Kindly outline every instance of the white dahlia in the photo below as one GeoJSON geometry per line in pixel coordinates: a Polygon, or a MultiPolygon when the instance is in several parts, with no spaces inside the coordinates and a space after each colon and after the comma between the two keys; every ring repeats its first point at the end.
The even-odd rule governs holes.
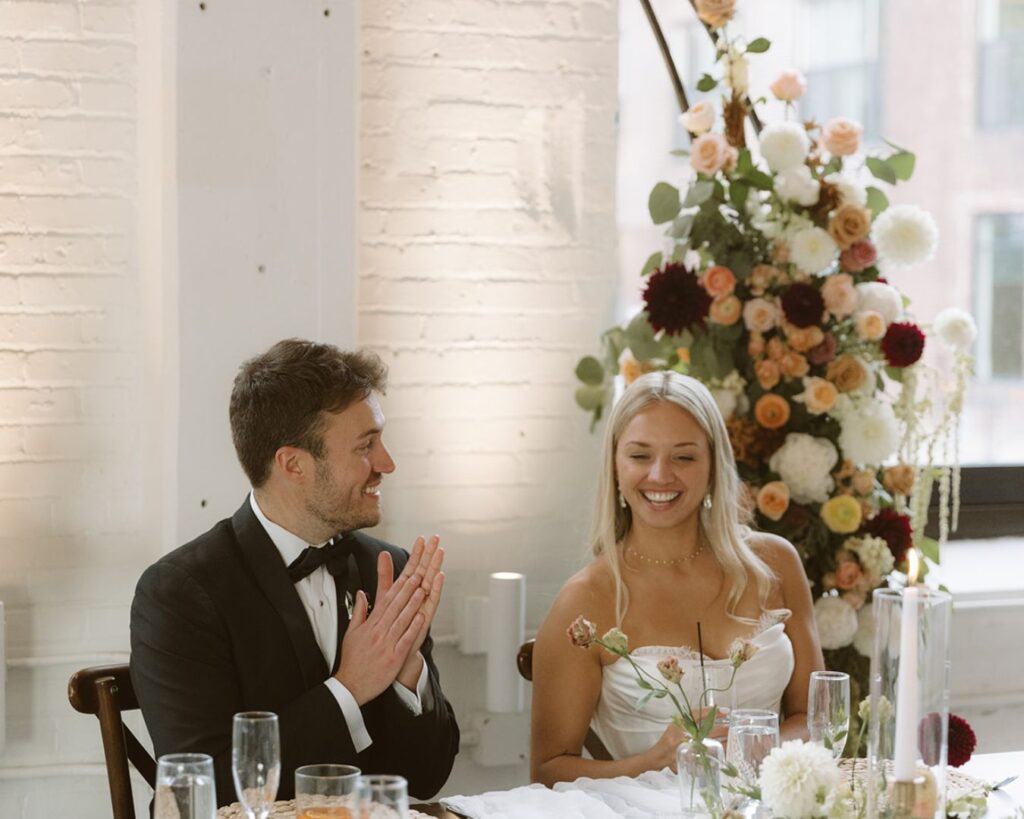
{"type": "Polygon", "coordinates": [[[872,311],[881,315],[887,325],[898,319],[903,314],[903,303],[901,294],[893,287],[883,282],[867,282],[856,285],[858,300],[856,312],[872,311]]]}
{"type": "Polygon", "coordinates": [[[825,181],[831,184],[837,189],[839,196],[839,205],[854,204],[864,206],[867,202],[867,190],[854,179],[842,173],[833,173],[825,177],[825,181]]]}
{"type": "Polygon", "coordinates": [[[911,265],[930,259],[934,254],[938,239],[938,230],[933,218],[929,213],[914,205],[899,205],[887,209],[874,220],[872,227],[872,238],[882,260],[887,263],[895,265],[911,265]]]}
{"type": "Polygon", "coordinates": [[[856,538],[848,538],[842,546],[856,554],[866,575],[873,585],[894,569],[894,558],[886,540],[876,537],[867,536],[856,538]]]}
{"type": "Polygon", "coordinates": [[[775,189],[782,198],[793,201],[802,206],[809,207],[814,205],[818,202],[821,186],[819,181],[814,179],[808,166],[801,164],[778,173],[775,184],[775,189]]]}
{"type": "Polygon", "coordinates": [[[839,770],[832,757],[832,752],[822,745],[815,743],[805,743],[801,740],[789,740],[773,750],[763,761],[760,778],[762,800],[773,816],[781,816],[790,819],[808,819],[826,815],[827,811],[825,803],[828,795],[837,789],[841,779],[839,770]]]}
{"type": "Polygon", "coordinates": [[[867,466],[880,466],[896,449],[900,442],[900,434],[896,417],[891,405],[886,401],[855,401],[854,411],[847,411],[843,413],[841,430],[838,442],[845,458],[857,464],[867,466]]]}
{"type": "Polygon", "coordinates": [[[939,313],[934,322],[934,329],[940,340],[948,347],[954,350],[965,352],[970,348],[977,334],[976,325],[971,315],[957,308],[947,308],[939,313]]]}
{"type": "Polygon", "coordinates": [[[770,457],[769,466],[789,487],[791,499],[799,503],[824,502],[835,485],[830,473],[838,460],[838,453],[832,442],[827,439],[814,437],[805,433],[789,433],[782,446],[770,457]]]}
{"type": "Polygon", "coordinates": [[[821,272],[835,261],[838,251],[838,247],[827,231],[818,227],[809,227],[796,232],[793,236],[790,246],[790,258],[802,272],[814,275],[821,272]]]}
{"type": "Polygon", "coordinates": [[[827,595],[819,598],[814,604],[814,613],[821,646],[825,649],[837,649],[850,645],[854,639],[858,628],[858,618],[855,609],[848,603],[840,597],[827,595]]]}
{"type": "Polygon", "coordinates": [[[872,604],[867,604],[857,612],[858,626],[853,642],[855,649],[863,656],[872,657],[875,636],[876,624],[872,604]]]}
{"type": "Polygon", "coordinates": [[[760,152],[772,171],[779,172],[787,170],[803,163],[807,156],[810,146],[810,141],[804,126],[794,122],[781,122],[766,126],[760,136],[760,152]]]}

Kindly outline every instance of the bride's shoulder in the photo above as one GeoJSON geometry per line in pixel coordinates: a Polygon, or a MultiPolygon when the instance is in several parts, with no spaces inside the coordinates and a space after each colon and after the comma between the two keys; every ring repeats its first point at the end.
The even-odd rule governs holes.
{"type": "Polygon", "coordinates": [[[754,554],[758,557],[779,577],[783,578],[795,571],[803,575],[803,566],[801,558],[794,545],[784,538],[771,533],[751,530],[747,536],[747,542],[754,554]]]}
{"type": "Polygon", "coordinates": [[[602,627],[611,627],[607,623],[613,617],[615,588],[612,573],[604,560],[595,558],[568,579],[556,596],[547,617],[548,622],[568,624],[578,616],[582,616],[602,627]]]}

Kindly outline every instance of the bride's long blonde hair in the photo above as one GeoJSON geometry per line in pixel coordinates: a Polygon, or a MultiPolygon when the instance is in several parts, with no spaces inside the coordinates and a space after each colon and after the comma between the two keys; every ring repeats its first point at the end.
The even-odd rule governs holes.
{"type": "Polygon", "coordinates": [[[740,500],[740,485],[733,452],[722,416],[709,390],[699,380],[671,371],[644,374],[627,388],[615,406],[606,427],[602,447],[602,464],[592,524],[591,541],[593,554],[607,560],[614,579],[616,622],[620,627],[629,605],[628,592],[622,578],[621,544],[632,523],[631,509],[619,505],[615,458],[620,437],[628,423],[641,411],[655,402],[668,401],[682,408],[694,418],[707,437],[711,448],[712,464],[708,488],[712,501],[711,510],[701,509],[699,516],[700,534],[722,568],[729,586],[726,609],[730,616],[743,621],[735,612],[746,588],[749,571],[757,584],[760,607],[764,612],[775,577],[768,566],[753,551],[747,542],[751,530],[745,525],[749,516],[740,500]]]}

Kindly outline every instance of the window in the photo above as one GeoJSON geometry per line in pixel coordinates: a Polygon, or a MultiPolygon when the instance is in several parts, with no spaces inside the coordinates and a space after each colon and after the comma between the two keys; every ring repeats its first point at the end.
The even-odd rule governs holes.
{"type": "Polygon", "coordinates": [[[1019,91],[1024,81],[1024,0],[983,0],[979,3],[978,36],[977,110],[979,127],[986,129],[1024,126],[1024,97],[1019,91]]]}
{"type": "Polygon", "coordinates": [[[975,282],[975,314],[979,327],[977,358],[977,375],[982,378],[1024,379],[1024,214],[984,214],[976,217],[974,234],[975,248],[974,278],[975,282]]]}
{"type": "Polygon", "coordinates": [[[877,0],[803,0],[800,33],[797,43],[798,58],[808,81],[807,93],[800,103],[800,117],[823,123],[834,117],[841,116],[861,122],[867,139],[876,140],[881,136],[881,93],[878,64],[879,16],[877,0]]]}

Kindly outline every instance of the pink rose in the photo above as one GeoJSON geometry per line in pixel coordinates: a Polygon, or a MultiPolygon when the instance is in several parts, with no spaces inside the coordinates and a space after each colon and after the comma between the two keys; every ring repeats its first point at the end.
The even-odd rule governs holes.
{"type": "Polygon", "coordinates": [[[857,305],[858,297],[852,276],[846,273],[830,275],[825,280],[821,292],[826,308],[832,315],[838,318],[844,317],[853,313],[857,305]]]}
{"type": "Polygon", "coordinates": [[[754,298],[745,304],[743,310],[743,317],[746,328],[753,332],[764,333],[774,328],[776,324],[778,315],[778,308],[775,303],[763,298],[754,298]]]}
{"type": "Polygon", "coordinates": [[[853,561],[843,561],[836,567],[835,578],[836,586],[841,590],[849,590],[854,588],[857,584],[861,577],[861,570],[859,564],[853,561]]]}
{"type": "Polygon", "coordinates": [[[684,113],[679,116],[679,120],[683,127],[693,134],[700,135],[709,131],[715,120],[715,110],[709,103],[702,101],[694,104],[684,113]]]}
{"type": "Polygon", "coordinates": [[[699,173],[711,175],[724,168],[729,162],[732,156],[732,150],[722,133],[708,132],[696,138],[692,144],[690,159],[691,166],[699,173]]]}
{"type": "Polygon", "coordinates": [[[773,95],[778,99],[782,101],[792,102],[802,97],[806,90],[806,80],[803,74],[797,70],[788,70],[782,72],[769,87],[773,95]]]}
{"type": "Polygon", "coordinates": [[[822,130],[822,138],[825,148],[834,156],[844,156],[856,153],[860,146],[862,126],[850,120],[843,118],[836,118],[828,121],[822,130]]]}
{"type": "Polygon", "coordinates": [[[862,240],[854,243],[840,254],[840,264],[843,269],[853,273],[861,272],[873,264],[877,258],[877,252],[873,243],[867,240],[862,240]]]}
{"type": "Polygon", "coordinates": [[[821,365],[826,364],[834,359],[837,351],[837,341],[835,337],[832,333],[826,332],[822,342],[807,352],[806,356],[809,362],[814,365],[821,365]]]}

